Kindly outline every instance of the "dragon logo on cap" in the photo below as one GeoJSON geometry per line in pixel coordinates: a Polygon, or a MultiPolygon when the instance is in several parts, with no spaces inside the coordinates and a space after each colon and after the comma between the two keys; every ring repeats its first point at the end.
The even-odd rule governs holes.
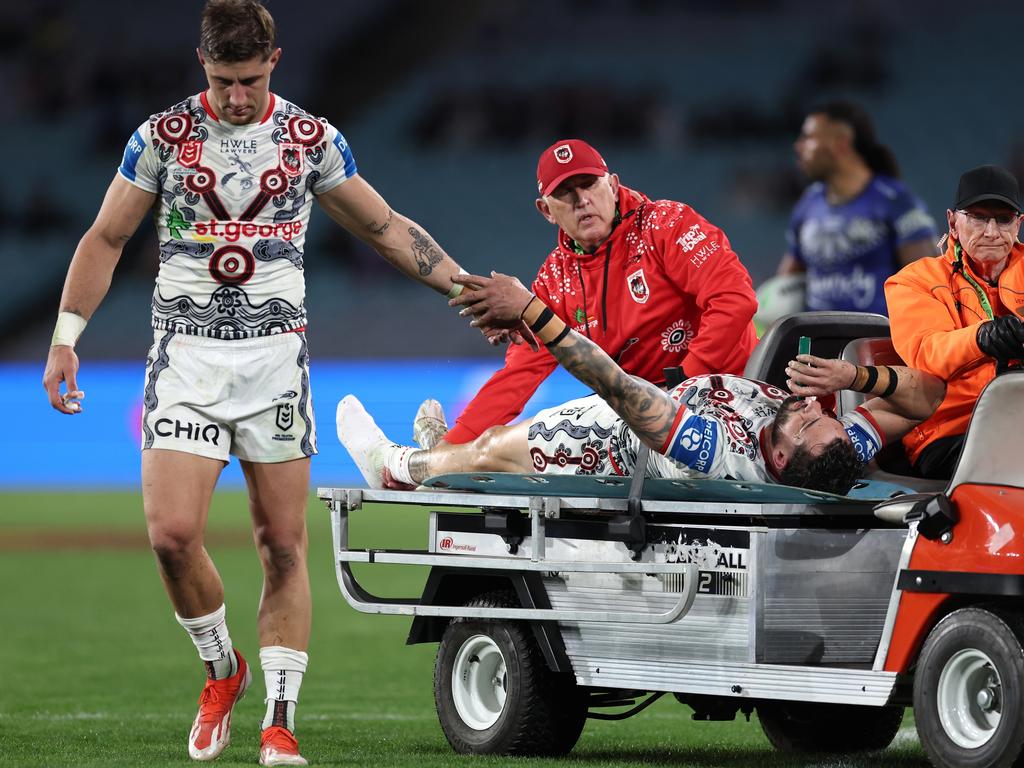
{"type": "Polygon", "coordinates": [[[557,162],[561,164],[566,164],[572,161],[573,155],[571,147],[567,144],[563,144],[554,149],[554,155],[557,162]]]}

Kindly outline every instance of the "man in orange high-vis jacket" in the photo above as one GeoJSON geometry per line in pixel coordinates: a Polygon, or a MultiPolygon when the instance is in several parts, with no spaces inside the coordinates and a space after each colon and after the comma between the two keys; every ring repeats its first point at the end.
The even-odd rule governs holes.
{"type": "Polygon", "coordinates": [[[1017,241],[1022,218],[1022,203],[1018,181],[1009,171],[995,166],[980,166],[961,175],[954,207],[947,211],[948,233],[944,255],[915,261],[887,280],[884,288],[890,312],[892,344],[908,366],[930,373],[948,382],[945,398],[935,413],[905,436],[904,444],[915,472],[927,478],[950,478],[962,451],[965,435],[976,400],[997,372],[997,365],[1024,358],[1024,246],[1017,241]]]}

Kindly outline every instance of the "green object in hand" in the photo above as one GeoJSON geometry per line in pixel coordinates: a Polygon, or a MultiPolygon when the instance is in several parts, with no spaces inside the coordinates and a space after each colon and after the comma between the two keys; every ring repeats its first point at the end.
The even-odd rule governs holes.
{"type": "Polygon", "coordinates": [[[810,337],[804,336],[799,337],[799,349],[798,354],[804,355],[806,354],[810,354],[811,345],[811,341],[810,337]]]}

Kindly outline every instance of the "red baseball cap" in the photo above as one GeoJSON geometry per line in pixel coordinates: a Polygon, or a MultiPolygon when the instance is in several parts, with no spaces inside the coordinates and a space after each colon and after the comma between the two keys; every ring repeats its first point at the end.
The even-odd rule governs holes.
{"type": "Polygon", "coordinates": [[[584,141],[577,139],[565,139],[557,142],[545,150],[539,158],[537,169],[538,192],[543,196],[549,195],[564,180],[574,175],[585,174],[602,176],[608,172],[608,166],[596,149],[584,141]]]}

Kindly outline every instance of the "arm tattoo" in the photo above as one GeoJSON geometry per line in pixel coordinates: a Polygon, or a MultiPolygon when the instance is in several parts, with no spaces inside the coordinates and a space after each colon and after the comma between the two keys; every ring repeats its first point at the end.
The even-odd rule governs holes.
{"type": "Polygon", "coordinates": [[[668,394],[652,384],[627,374],[598,346],[575,332],[571,332],[565,341],[550,350],[564,368],[580,381],[589,386],[608,403],[642,441],[656,450],[660,449],[668,437],[679,406],[668,394]]]}
{"type": "Polygon", "coordinates": [[[393,212],[389,207],[387,214],[386,219],[382,224],[378,225],[375,219],[370,221],[366,226],[369,231],[378,236],[383,235],[389,227],[393,216],[393,212]]]}
{"type": "Polygon", "coordinates": [[[434,267],[442,261],[444,254],[440,247],[415,227],[409,227],[408,232],[412,238],[412,253],[418,267],[419,273],[423,278],[430,275],[434,267]]]}

